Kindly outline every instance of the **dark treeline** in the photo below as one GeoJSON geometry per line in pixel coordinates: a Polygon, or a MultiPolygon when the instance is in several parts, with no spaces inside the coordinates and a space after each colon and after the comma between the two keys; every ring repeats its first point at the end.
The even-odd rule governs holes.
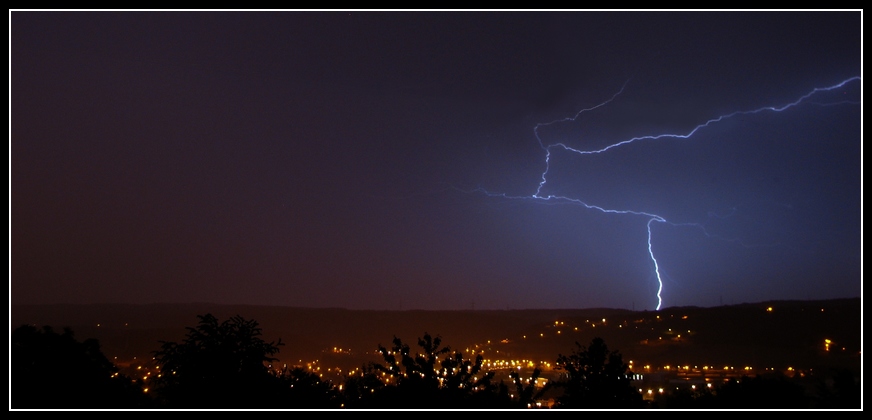
{"type": "Polygon", "coordinates": [[[813,387],[781,374],[744,377],[710,388],[672,392],[647,401],[631,382],[632,374],[619,351],[610,349],[603,339],[597,337],[555,356],[554,368],[560,373],[559,378],[537,385],[541,372],[537,367],[528,378],[513,370],[510,381],[498,380],[484,368],[482,355],[466,355],[442,343],[442,338],[425,333],[412,345],[395,336],[389,346],[378,346],[382,361],[368,363],[336,384],[301,366],[275,368],[272,364],[285,342],[266,342],[257,321],[235,316],[223,321],[205,313],[179,342],[162,341],[153,353],[159,373],[146,378],[126,376],[104,356],[96,339],[79,342],[69,328],[60,333],[48,326],[21,325],[11,333],[10,409],[441,409],[519,409],[538,408],[577,409],[860,409],[860,384],[850,370],[819,378],[813,387]]]}

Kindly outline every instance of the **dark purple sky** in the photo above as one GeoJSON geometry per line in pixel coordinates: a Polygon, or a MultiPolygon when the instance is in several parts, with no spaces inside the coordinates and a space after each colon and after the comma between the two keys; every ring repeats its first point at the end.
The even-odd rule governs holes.
{"type": "Polygon", "coordinates": [[[11,13],[10,303],[92,303],[211,302],[367,309],[488,309],[612,307],[629,309],[862,296],[862,150],[861,11],[825,12],[165,12],[15,11],[11,13]],[[571,152],[596,150],[630,140],[600,153],[571,152]]]}

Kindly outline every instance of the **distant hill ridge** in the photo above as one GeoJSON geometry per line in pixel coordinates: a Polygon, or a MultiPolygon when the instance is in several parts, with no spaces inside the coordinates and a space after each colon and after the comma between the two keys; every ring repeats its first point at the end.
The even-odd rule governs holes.
{"type": "Polygon", "coordinates": [[[91,304],[11,305],[11,328],[24,324],[48,325],[58,329],[70,327],[79,339],[98,338],[105,354],[111,358],[147,357],[162,341],[177,341],[184,337],[186,327],[196,325],[198,316],[210,312],[221,320],[237,315],[258,321],[268,342],[280,339],[285,343],[279,355],[282,360],[312,360],[325,358],[324,350],[336,347],[350,349],[362,359],[380,344],[388,346],[394,335],[413,345],[425,333],[442,336],[444,344],[471,355],[467,348],[482,350],[490,357],[496,354],[553,361],[559,353],[569,353],[576,342],[587,344],[593,336],[603,337],[611,349],[620,351],[626,359],[657,363],[733,363],[819,365],[860,366],[862,303],[860,298],[800,301],[771,301],[711,307],[671,307],[656,311],[637,311],[603,308],[573,309],[451,310],[368,310],[198,303],[184,304],[91,304]],[[830,353],[824,352],[823,343],[826,338],[837,344],[830,353]]]}

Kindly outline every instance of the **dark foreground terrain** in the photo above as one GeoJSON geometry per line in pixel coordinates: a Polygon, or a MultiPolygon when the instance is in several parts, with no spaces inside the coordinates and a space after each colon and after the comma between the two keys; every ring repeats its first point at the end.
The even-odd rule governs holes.
{"type": "Polygon", "coordinates": [[[475,311],[381,311],[203,304],[96,305],[13,305],[11,309],[11,328],[26,324],[35,326],[70,327],[78,339],[97,338],[106,357],[121,363],[151,358],[152,352],[160,347],[160,341],[177,341],[183,338],[187,327],[197,324],[197,315],[211,313],[221,320],[236,315],[257,321],[262,328],[264,340],[284,342],[278,357],[282,363],[297,364],[319,361],[321,365],[349,369],[367,361],[380,360],[374,353],[378,345],[389,346],[395,336],[412,345],[425,333],[442,337],[443,343],[470,356],[482,351],[487,359],[508,359],[553,362],[559,354],[567,354],[577,342],[585,344],[597,336],[638,366],[695,365],[812,369],[817,367],[860,368],[862,300],[856,298],[823,301],[774,301],[707,308],[691,307],[668,308],[658,311],[635,311],[612,309],[483,310],[475,311]]]}
{"type": "Polygon", "coordinates": [[[862,301],[858,298],[816,301],[775,301],[708,308],[678,307],[655,311],[586,309],[479,311],[377,311],[199,304],[179,305],[13,305],[11,309],[11,407],[19,408],[507,408],[862,408],[862,301]]]}

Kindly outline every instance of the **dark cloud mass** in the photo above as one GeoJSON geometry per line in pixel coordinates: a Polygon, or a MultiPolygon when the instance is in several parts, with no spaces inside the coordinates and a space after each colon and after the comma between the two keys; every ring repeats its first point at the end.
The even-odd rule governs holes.
{"type": "Polygon", "coordinates": [[[861,296],[862,154],[861,11],[751,12],[395,12],[359,11],[133,12],[11,11],[10,299],[12,303],[201,302],[377,309],[657,308],[659,284],[648,243],[649,216],[601,212],[568,200],[533,199],[547,167],[548,174],[539,196],[558,195],[609,210],[631,210],[661,217],[670,223],[651,222],[651,243],[662,281],[662,306],[705,306],[776,299],[813,299],[861,296]],[[579,154],[551,147],[547,166],[545,145],[560,143],[578,150],[595,150],[636,137],[687,134],[708,120],[752,109],[712,123],[687,136],[644,139],[597,154],[579,154]]]}

